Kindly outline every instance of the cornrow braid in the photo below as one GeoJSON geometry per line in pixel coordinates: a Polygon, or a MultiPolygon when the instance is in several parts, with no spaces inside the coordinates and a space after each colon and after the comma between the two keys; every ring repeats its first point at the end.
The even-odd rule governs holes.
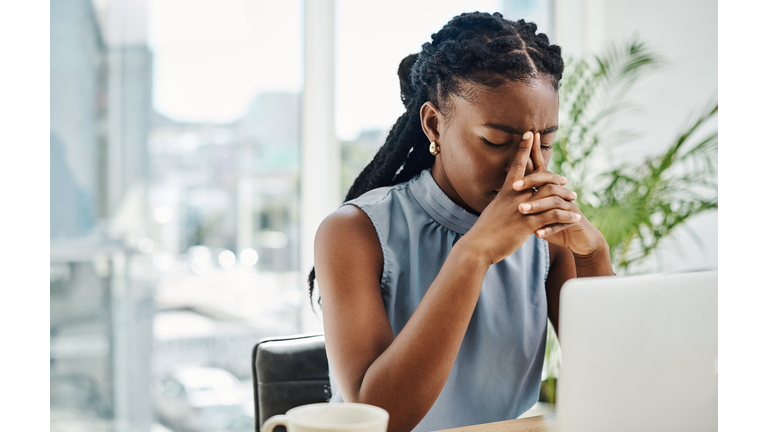
{"type": "MultiPolygon", "coordinates": [[[[450,110],[450,96],[462,94],[469,83],[495,89],[508,81],[532,81],[543,76],[548,78],[557,92],[564,67],[560,47],[549,43],[549,38],[543,33],[536,33],[538,27],[532,22],[505,20],[500,13],[471,12],[454,17],[439,31],[431,36],[432,42],[423,43],[421,53],[408,55],[401,62],[398,69],[402,101],[406,110],[395,123],[382,146],[356,179],[345,197],[345,202],[352,200],[371,190],[407,181],[434,164],[435,158],[428,150],[429,142],[421,127],[420,110],[424,102],[432,102],[447,116],[450,110]]],[[[313,309],[312,296],[314,288],[315,272],[314,267],[308,277],[310,303],[313,309]]]]}

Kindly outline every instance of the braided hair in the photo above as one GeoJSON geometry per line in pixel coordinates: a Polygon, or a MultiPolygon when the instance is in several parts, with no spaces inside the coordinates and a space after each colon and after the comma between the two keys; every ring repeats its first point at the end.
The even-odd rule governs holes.
{"type": "MultiPolygon", "coordinates": [[[[509,81],[530,81],[547,76],[557,92],[564,67],[560,46],[550,44],[547,36],[542,33],[536,34],[537,26],[532,22],[505,20],[501,14],[473,12],[454,17],[439,31],[431,36],[432,41],[422,45],[422,52],[404,57],[398,68],[401,96],[406,112],[399,117],[373,159],[361,172],[346,195],[345,202],[356,198],[371,190],[407,181],[434,164],[435,158],[428,150],[430,142],[423,132],[420,117],[421,106],[428,101],[434,103],[445,116],[450,114],[450,97],[467,90],[467,83],[494,89],[509,81]]],[[[311,305],[315,274],[314,267],[308,278],[311,305]]]]}

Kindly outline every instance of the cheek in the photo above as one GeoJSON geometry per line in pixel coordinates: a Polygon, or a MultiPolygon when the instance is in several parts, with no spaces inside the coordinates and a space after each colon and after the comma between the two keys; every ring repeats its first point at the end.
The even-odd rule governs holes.
{"type": "Polygon", "coordinates": [[[482,148],[464,139],[458,139],[450,143],[450,146],[445,153],[444,168],[448,171],[448,175],[460,184],[454,185],[461,188],[462,186],[479,187],[488,181],[485,177],[489,177],[494,168],[494,162],[482,148]]]}
{"type": "Polygon", "coordinates": [[[471,166],[467,175],[472,177],[467,180],[473,185],[475,192],[485,195],[493,190],[498,190],[503,184],[506,177],[509,160],[504,154],[490,149],[484,149],[481,147],[472,154],[467,156],[467,165],[471,166]]]}
{"type": "Polygon", "coordinates": [[[543,158],[545,163],[545,166],[548,167],[552,157],[552,150],[548,151],[543,154],[543,158]]]}

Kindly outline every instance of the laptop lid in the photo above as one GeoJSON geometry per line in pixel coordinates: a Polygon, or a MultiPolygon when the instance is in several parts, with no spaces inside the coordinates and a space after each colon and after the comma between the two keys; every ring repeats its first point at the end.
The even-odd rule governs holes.
{"type": "Polygon", "coordinates": [[[562,353],[562,365],[557,387],[557,427],[559,432],[588,431],[717,431],[717,271],[692,273],[655,275],[619,278],[609,277],[572,279],[565,283],[561,291],[559,337],[562,353]]]}

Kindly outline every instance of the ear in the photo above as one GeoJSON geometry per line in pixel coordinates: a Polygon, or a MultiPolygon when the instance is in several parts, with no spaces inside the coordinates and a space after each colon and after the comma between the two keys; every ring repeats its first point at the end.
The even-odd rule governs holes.
{"type": "Polygon", "coordinates": [[[427,101],[421,106],[420,113],[420,117],[422,129],[427,137],[431,141],[437,141],[440,135],[438,130],[438,126],[442,118],[438,108],[434,103],[427,101]]]}

